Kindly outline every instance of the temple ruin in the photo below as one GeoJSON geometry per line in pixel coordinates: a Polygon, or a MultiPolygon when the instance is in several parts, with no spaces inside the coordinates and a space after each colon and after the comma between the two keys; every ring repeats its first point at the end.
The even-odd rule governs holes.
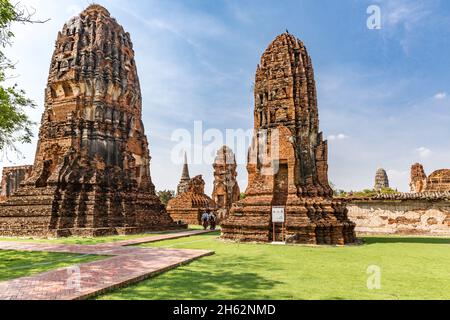
{"type": "Polygon", "coordinates": [[[178,227],[169,216],[157,196],[151,178],[149,148],[142,121],[142,98],[131,38],[103,6],[90,5],[86,10],[66,23],[58,34],[45,93],[45,110],[42,118],[35,162],[32,170],[19,189],[4,203],[0,204],[0,236],[35,236],[52,237],[76,235],[89,236],[135,233],[153,230],[160,230],[178,227]]]}
{"type": "Polygon", "coordinates": [[[187,190],[168,202],[167,210],[173,220],[179,222],[191,225],[201,225],[201,215],[206,211],[216,211],[216,204],[212,199],[205,194],[205,182],[200,174],[189,181],[187,190]]]}
{"type": "Polygon", "coordinates": [[[253,241],[260,242],[285,241],[289,243],[340,245],[355,243],[355,224],[348,219],[346,206],[341,202],[333,199],[333,192],[328,182],[327,144],[319,130],[319,121],[316,88],[312,63],[304,44],[288,32],[276,38],[263,54],[256,73],[255,92],[254,124],[255,134],[249,153],[248,165],[249,181],[245,199],[237,203],[232,209],[229,217],[222,224],[222,238],[238,241],[253,241]],[[272,211],[273,207],[282,207],[285,211],[285,223],[273,226],[272,211]]]}
{"type": "Polygon", "coordinates": [[[187,192],[189,189],[189,185],[191,180],[189,170],[189,166],[187,158],[187,154],[185,154],[185,160],[182,173],[181,179],[178,185],[177,190],[177,195],[181,195],[183,193],[187,192]]]}
{"type": "Polygon", "coordinates": [[[389,179],[387,173],[384,169],[380,168],[381,169],[378,169],[376,173],[374,190],[379,191],[390,188],[389,179]]]}
{"type": "Polygon", "coordinates": [[[212,197],[216,204],[217,204],[219,220],[223,220],[228,214],[233,204],[240,200],[240,189],[237,180],[237,166],[235,154],[233,152],[229,147],[224,146],[218,151],[213,165],[214,171],[214,187],[212,197]]]}
{"type": "Polygon", "coordinates": [[[425,173],[423,165],[416,163],[411,168],[411,174],[410,189],[412,193],[420,193],[425,191],[427,182],[427,177],[425,173]]]}
{"type": "Polygon", "coordinates": [[[417,163],[412,166],[411,171],[411,179],[410,184],[411,192],[415,193],[430,192],[446,192],[450,191],[450,169],[444,169],[438,170],[427,176],[425,172],[424,168],[421,164],[417,163]]]}

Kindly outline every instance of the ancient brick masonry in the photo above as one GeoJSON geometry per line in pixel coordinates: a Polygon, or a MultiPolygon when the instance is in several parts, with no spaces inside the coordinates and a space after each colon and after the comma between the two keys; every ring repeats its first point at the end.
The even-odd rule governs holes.
{"type": "Polygon", "coordinates": [[[450,170],[448,169],[443,169],[433,172],[427,179],[427,184],[426,191],[431,192],[441,192],[450,191],[450,170]]]}
{"type": "Polygon", "coordinates": [[[45,109],[42,119],[35,163],[32,171],[20,189],[5,203],[0,205],[0,234],[11,236],[37,236],[100,235],[122,233],[131,233],[176,227],[156,195],[154,186],[151,180],[149,148],[142,121],[142,102],[139,82],[130,35],[112,18],[106,9],[98,5],[90,5],[87,9],[64,25],[63,29],[58,35],[45,94],[45,109]]]}
{"type": "Polygon", "coordinates": [[[292,243],[323,244],[347,244],[355,242],[354,224],[347,218],[347,209],[342,202],[333,200],[333,192],[328,183],[327,143],[319,131],[319,123],[316,88],[311,60],[303,43],[287,32],[276,38],[264,53],[256,73],[254,118],[255,136],[249,155],[248,169],[249,181],[245,199],[239,202],[231,211],[229,218],[222,223],[223,238],[241,241],[257,241],[262,242],[285,240],[292,243]],[[286,211],[285,235],[287,239],[282,239],[281,225],[276,231],[277,239],[272,238],[272,206],[284,206],[286,211]]]}
{"type": "Polygon", "coordinates": [[[240,189],[237,180],[237,166],[235,154],[233,152],[229,147],[223,146],[218,152],[213,166],[214,170],[214,187],[212,197],[218,208],[218,214],[219,220],[224,219],[228,214],[233,204],[240,200],[240,189]]]}
{"type": "Polygon", "coordinates": [[[187,191],[178,195],[177,197],[169,201],[167,206],[167,210],[174,221],[181,221],[190,225],[201,225],[201,215],[206,211],[216,211],[216,205],[212,199],[205,194],[205,182],[201,175],[190,180],[187,191]]]}
{"type": "Polygon", "coordinates": [[[377,191],[381,191],[382,189],[386,189],[390,187],[389,180],[387,173],[384,169],[381,168],[377,170],[377,171],[375,179],[375,185],[374,189],[377,191]]]}
{"type": "Polygon", "coordinates": [[[428,192],[445,192],[450,191],[450,170],[448,169],[437,170],[427,177],[424,170],[423,166],[420,164],[414,164],[411,169],[411,183],[410,181],[411,192],[415,193],[428,192]]]}
{"type": "Polygon", "coordinates": [[[16,167],[4,167],[2,173],[2,178],[0,187],[0,202],[4,201],[12,195],[19,188],[21,183],[28,177],[32,170],[32,166],[18,166],[16,167]]]}
{"type": "Polygon", "coordinates": [[[445,192],[432,192],[410,193],[384,194],[378,194],[372,197],[356,197],[343,199],[347,204],[349,211],[349,217],[358,224],[356,230],[360,233],[417,235],[423,235],[446,236],[450,235],[450,191],[445,192]]]}
{"type": "Polygon", "coordinates": [[[411,192],[416,193],[420,193],[425,191],[427,182],[427,177],[425,173],[423,165],[417,163],[412,166],[411,171],[411,180],[410,184],[411,192]]]}

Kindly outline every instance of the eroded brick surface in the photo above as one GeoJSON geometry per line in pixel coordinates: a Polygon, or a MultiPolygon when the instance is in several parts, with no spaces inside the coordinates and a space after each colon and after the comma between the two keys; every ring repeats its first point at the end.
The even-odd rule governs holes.
{"type": "Polygon", "coordinates": [[[242,241],[286,241],[296,243],[319,244],[345,244],[355,242],[354,224],[347,218],[347,209],[343,203],[332,198],[333,194],[328,181],[328,146],[319,130],[319,122],[316,87],[312,62],[303,43],[288,32],[276,38],[263,54],[256,73],[254,120],[255,135],[249,155],[248,171],[249,181],[245,199],[237,203],[230,215],[222,224],[224,238],[242,241]],[[277,227],[277,239],[272,239],[272,206],[282,206],[286,208],[285,240],[281,227],[277,227]]]}
{"type": "Polygon", "coordinates": [[[423,165],[417,163],[412,166],[411,171],[411,183],[410,181],[411,192],[416,193],[421,193],[436,192],[441,193],[450,191],[450,169],[444,169],[438,170],[434,172],[427,177],[425,173],[423,165]]]}
{"type": "Polygon", "coordinates": [[[205,194],[205,182],[200,174],[199,175],[190,180],[186,191],[177,195],[177,197],[169,201],[167,206],[167,210],[173,220],[178,221],[192,225],[201,225],[201,215],[206,211],[216,211],[216,204],[210,197],[205,194]]]}
{"type": "Polygon", "coordinates": [[[66,23],[58,34],[45,93],[45,110],[42,118],[36,157],[32,171],[22,185],[6,203],[0,204],[0,235],[7,236],[101,236],[111,234],[141,233],[145,231],[178,228],[166,212],[155,193],[155,188],[151,180],[149,147],[142,120],[142,103],[141,92],[130,34],[123,29],[104,7],[91,4],[86,10],[66,23]]]}

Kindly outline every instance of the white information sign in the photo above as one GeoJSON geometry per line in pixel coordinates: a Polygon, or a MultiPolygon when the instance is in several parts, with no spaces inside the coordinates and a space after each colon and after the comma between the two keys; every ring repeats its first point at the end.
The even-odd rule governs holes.
{"type": "Polygon", "coordinates": [[[283,207],[273,207],[272,210],[272,222],[275,223],[285,223],[285,208],[283,207]]]}

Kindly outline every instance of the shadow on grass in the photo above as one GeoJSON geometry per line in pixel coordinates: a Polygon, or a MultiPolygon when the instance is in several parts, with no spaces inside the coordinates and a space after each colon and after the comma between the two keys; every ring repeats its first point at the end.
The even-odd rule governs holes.
{"type": "Polygon", "coordinates": [[[365,245],[382,244],[394,244],[398,243],[411,244],[450,244],[450,238],[434,238],[428,237],[430,238],[420,237],[383,237],[364,237],[365,245]]]}
{"type": "MultiPolygon", "coordinates": [[[[99,299],[115,299],[146,300],[150,299],[157,300],[180,299],[205,300],[226,299],[224,300],[243,299],[253,300],[262,299],[270,299],[270,290],[282,282],[266,278],[255,272],[243,272],[239,270],[239,265],[234,261],[230,261],[205,258],[191,264],[147,280],[138,284],[122,289],[116,290],[105,296],[100,296],[99,299]],[[229,271],[230,263],[237,269],[234,271],[229,271]]],[[[260,264],[261,262],[251,258],[240,257],[240,262],[247,267],[254,264],[260,264]]]]}

